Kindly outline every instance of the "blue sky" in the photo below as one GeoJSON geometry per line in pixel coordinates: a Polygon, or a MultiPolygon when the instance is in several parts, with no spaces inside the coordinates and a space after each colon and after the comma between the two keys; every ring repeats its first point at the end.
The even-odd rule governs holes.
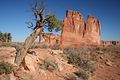
{"type": "MultiPolygon", "coordinates": [[[[101,20],[101,24],[102,32],[101,39],[104,40],[120,40],[120,5],[120,0],[44,0],[46,5],[47,5],[47,10],[50,12],[52,12],[57,15],[58,18],[62,20],[64,19],[66,14],[66,10],[70,9],[68,10],[78,11],[82,13],[86,21],[88,14],[91,14],[95,16],[99,19],[101,20]]],[[[24,23],[27,21],[32,20],[32,13],[30,11],[30,5],[35,1],[33,0],[0,0],[0,31],[4,32],[8,32],[12,33],[13,39],[13,41],[24,41],[27,36],[33,31],[29,29],[28,29],[26,24],[24,23]]]]}

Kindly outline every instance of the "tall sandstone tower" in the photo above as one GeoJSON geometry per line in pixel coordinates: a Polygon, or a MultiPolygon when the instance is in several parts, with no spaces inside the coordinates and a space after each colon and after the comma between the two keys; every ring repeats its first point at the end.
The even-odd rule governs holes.
{"type": "Polygon", "coordinates": [[[100,21],[93,16],[89,15],[87,19],[87,21],[85,24],[84,18],[82,14],[80,12],[67,10],[65,19],[64,19],[62,31],[61,38],[61,43],[60,47],[63,48],[77,48],[87,46],[95,46],[100,45],[100,31],[101,33],[100,25],[100,21]]]}

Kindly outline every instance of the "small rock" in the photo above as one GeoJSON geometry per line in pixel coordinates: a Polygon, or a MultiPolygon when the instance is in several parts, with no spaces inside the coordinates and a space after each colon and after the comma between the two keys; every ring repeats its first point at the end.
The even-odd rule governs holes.
{"type": "Polygon", "coordinates": [[[60,50],[51,50],[51,54],[56,55],[64,52],[60,50]]]}
{"type": "Polygon", "coordinates": [[[104,59],[103,56],[98,57],[103,60],[104,59]]]}
{"type": "Polygon", "coordinates": [[[58,69],[60,72],[64,69],[62,65],[63,64],[58,64],[58,69]]]}
{"type": "Polygon", "coordinates": [[[104,63],[108,66],[112,66],[112,62],[109,60],[108,60],[104,63]]]}
{"type": "Polygon", "coordinates": [[[98,54],[103,54],[105,52],[101,51],[97,51],[98,54]]]}
{"type": "Polygon", "coordinates": [[[99,65],[100,68],[104,68],[104,66],[103,65],[99,65]]]}
{"type": "Polygon", "coordinates": [[[69,77],[65,79],[67,80],[84,80],[80,78],[76,75],[74,74],[72,74],[68,76],[69,77]]]}
{"type": "Polygon", "coordinates": [[[64,70],[64,63],[58,59],[56,59],[56,61],[58,65],[58,71],[62,72],[60,71],[64,70]]]}
{"type": "Polygon", "coordinates": [[[37,56],[35,51],[30,51],[30,50],[26,53],[28,53],[32,55],[37,56]]]}

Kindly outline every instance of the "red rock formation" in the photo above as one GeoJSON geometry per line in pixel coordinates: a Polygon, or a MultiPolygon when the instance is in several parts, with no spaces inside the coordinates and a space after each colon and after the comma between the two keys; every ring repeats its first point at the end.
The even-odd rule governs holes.
{"type": "Polygon", "coordinates": [[[94,45],[100,45],[100,31],[101,33],[100,25],[100,21],[93,16],[89,15],[87,19],[86,26],[85,25],[86,29],[84,37],[84,41],[85,40],[87,44],[94,45]]]}
{"type": "Polygon", "coordinates": [[[48,33],[44,33],[40,35],[40,39],[39,42],[40,40],[40,45],[43,45],[52,46],[56,44],[59,44],[60,42],[60,36],[56,34],[48,33]]]}
{"type": "Polygon", "coordinates": [[[70,47],[76,48],[89,45],[99,45],[100,43],[100,21],[94,17],[90,15],[87,20],[86,27],[85,24],[83,15],[79,12],[73,11],[75,12],[68,10],[66,14],[66,19],[65,17],[62,30],[61,41],[61,46],[59,46],[63,48],[70,47]]]}
{"type": "Polygon", "coordinates": [[[82,33],[84,30],[84,19],[81,13],[77,12],[73,12],[69,10],[68,9],[65,20],[64,21],[64,25],[63,27],[65,28],[64,29],[65,31],[70,32],[78,33],[82,35],[84,34],[82,33]],[[65,27],[64,26],[67,26],[68,27],[65,27]]]}

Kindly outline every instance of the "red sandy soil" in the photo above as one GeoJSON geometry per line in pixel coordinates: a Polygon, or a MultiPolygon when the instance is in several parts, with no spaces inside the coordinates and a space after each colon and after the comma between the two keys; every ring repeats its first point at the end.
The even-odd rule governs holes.
{"type": "Polygon", "coordinates": [[[100,60],[99,58],[96,65],[97,66],[96,70],[96,74],[97,75],[93,76],[92,80],[120,80],[120,47],[117,51],[119,52],[115,53],[116,50],[105,51],[107,52],[102,55],[101,56],[100,60]],[[110,65],[105,64],[108,62],[110,65]]]}

